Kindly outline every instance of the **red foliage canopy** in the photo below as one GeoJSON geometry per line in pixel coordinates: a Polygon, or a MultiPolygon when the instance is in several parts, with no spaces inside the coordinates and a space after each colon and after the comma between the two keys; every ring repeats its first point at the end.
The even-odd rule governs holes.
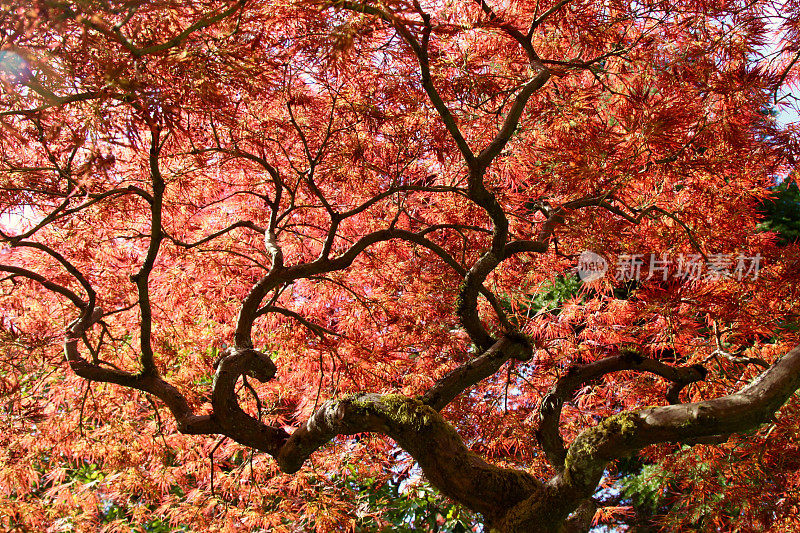
{"type": "Polygon", "coordinates": [[[769,0],[588,1],[470,0],[302,1],[304,0],[2,2],[0,21],[0,209],[2,215],[0,384],[4,400],[0,457],[0,527],[37,529],[70,522],[80,530],[125,528],[153,516],[191,528],[269,529],[352,529],[365,514],[338,475],[349,468],[380,483],[419,475],[500,531],[556,531],[558,527],[582,527],[626,509],[591,499],[598,485],[614,481],[614,461],[633,453],[663,474],[667,508],[655,520],[672,528],[798,527],[797,388],[800,384],[798,317],[798,245],[778,246],[772,233],[760,232],[758,204],[778,177],[792,179],[797,150],[796,101],[791,93],[800,75],[800,3],[769,0]],[[574,272],[584,250],[607,261],[607,276],[581,284],[574,272]],[[76,472],[93,462],[103,472],[79,484],[76,472]],[[109,501],[126,510],[109,519],[109,501]],[[245,458],[242,444],[262,453],[245,458]]]}

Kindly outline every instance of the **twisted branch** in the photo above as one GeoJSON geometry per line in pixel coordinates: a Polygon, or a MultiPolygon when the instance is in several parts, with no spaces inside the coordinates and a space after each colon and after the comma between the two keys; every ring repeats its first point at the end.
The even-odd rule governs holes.
{"type": "Polygon", "coordinates": [[[574,394],[580,387],[609,373],[627,370],[634,370],[656,374],[672,382],[666,396],[671,405],[679,403],[679,394],[681,389],[690,383],[704,379],[707,372],[701,364],[685,367],[673,367],[653,359],[645,358],[633,351],[624,351],[618,355],[609,357],[584,365],[577,365],[568,369],[567,373],[558,380],[541,402],[539,414],[540,425],[536,432],[537,438],[551,464],[558,469],[563,468],[567,453],[559,430],[562,407],[565,402],[570,401],[574,394]]]}

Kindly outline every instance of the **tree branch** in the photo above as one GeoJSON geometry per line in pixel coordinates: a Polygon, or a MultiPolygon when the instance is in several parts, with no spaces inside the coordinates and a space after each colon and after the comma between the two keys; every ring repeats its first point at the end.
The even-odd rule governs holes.
{"type": "Polygon", "coordinates": [[[420,66],[422,86],[465,160],[471,168],[475,162],[475,156],[462,134],[450,110],[444,102],[432,82],[427,46],[431,31],[430,15],[422,13],[424,28],[423,41],[419,42],[403,23],[391,14],[375,7],[355,2],[339,0],[334,2],[335,6],[356,12],[370,14],[378,17],[392,25],[398,33],[412,49],[420,66]]]}
{"type": "Polygon", "coordinates": [[[211,401],[213,408],[211,419],[220,429],[219,433],[226,435],[240,443],[276,456],[288,437],[287,433],[282,429],[268,426],[243,411],[239,405],[236,395],[236,385],[240,377],[245,376],[252,377],[263,383],[272,379],[277,369],[267,354],[253,349],[239,349],[233,348],[224,353],[218,362],[213,384],[211,401]]]}
{"type": "Polygon", "coordinates": [[[371,432],[382,433],[392,438],[419,463],[429,481],[447,495],[485,516],[491,521],[539,488],[541,484],[531,475],[523,471],[499,468],[487,463],[468,449],[451,425],[445,421],[437,411],[419,400],[397,395],[383,395],[368,393],[361,393],[326,403],[302,426],[291,435],[276,458],[283,472],[293,473],[297,471],[310,454],[338,435],[371,432]]]}
{"type": "Polygon", "coordinates": [[[424,403],[439,411],[447,405],[458,395],[471,386],[492,375],[509,359],[525,361],[530,359],[532,354],[530,344],[527,339],[520,335],[507,334],[494,343],[490,348],[480,355],[450,371],[436,382],[421,398],[424,403]]]}
{"type": "Polygon", "coordinates": [[[297,312],[278,306],[272,305],[268,305],[259,309],[256,313],[260,316],[271,312],[281,314],[288,317],[293,318],[313,333],[323,339],[324,339],[326,334],[336,336],[341,336],[340,334],[313,322],[307,319],[297,312]]]}
{"type": "Polygon", "coordinates": [[[672,382],[667,394],[668,401],[673,404],[679,403],[679,391],[690,383],[703,380],[708,372],[700,364],[687,367],[673,367],[653,359],[645,358],[633,351],[625,351],[618,355],[609,357],[584,365],[577,365],[569,368],[566,374],[557,381],[541,402],[539,414],[540,425],[536,432],[536,436],[550,463],[558,469],[563,468],[567,453],[559,429],[560,418],[563,404],[571,400],[574,394],[580,387],[609,373],[627,370],[634,370],[656,374],[672,382]]]}
{"type": "Polygon", "coordinates": [[[69,325],[66,334],[65,353],[68,364],[77,375],[91,381],[106,382],[137,389],[152,394],[162,400],[171,411],[181,432],[189,434],[208,434],[219,433],[221,429],[208,415],[199,416],[194,414],[185,398],[175,387],[152,374],[134,374],[113,368],[108,368],[89,362],[80,355],[78,343],[90,327],[102,318],[104,312],[99,306],[90,310],[87,308],[79,318],[69,325]]]}
{"type": "Polygon", "coordinates": [[[151,221],[150,240],[145,260],[137,273],[131,276],[131,281],[136,284],[141,315],[140,336],[141,359],[143,368],[143,375],[157,374],[151,341],[152,329],[152,312],[149,295],[149,276],[154,266],[164,234],[162,227],[162,216],[163,198],[166,186],[159,167],[159,161],[160,151],[163,146],[158,128],[152,128],[151,133],[151,142],[149,156],[149,165],[153,188],[153,200],[151,204],[151,221]]]}
{"type": "Polygon", "coordinates": [[[192,33],[210,26],[228,17],[240,9],[244,4],[244,0],[239,0],[228,8],[216,14],[204,17],[186,28],[174,37],[162,43],[143,48],[139,48],[122,34],[120,27],[116,26],[108,28],[96,17],[85,17],[66,8],[65,12],[86,26],[93,29],[119,43],[125,47],[134,57],[140,57],[165,51],[178,45],[189,37],[192,33]]]}
{"type": "Polygon", "coordinates": [[[569,3],[572,0],[561,0],[555,4],[541,15],[534,19],[531,24],[528,31],[527,36],[528,39],[531,39],[535,30],[539,26],[551,15],[562,7],[569,3]]]}
{"type": "Polygon", "coordinates": [[[276,262],[267,275],[256,283],[244,300],[239,314],[235,336],[235,344],[239,349],[253,348],[251,335],[253,322],[259,315],[259,310],[263,299],[269,291],[282,284],[298,279],[332,272],[348,268],[365,249],[377,243],[395,239],[405,240],[426,247],[462,276],[467,271],[441,247],[427,239],[422,234],[396,228],[374,231],[364,236],[343,253],[334,258],[320,257],[314,261],[286,267],[280,262],[276,262]]]}
{"type": "Polygon", "coordinates": [[[266,229],[250,221],[237,221],[222,229],[198,240],[192,243],[188,243],[164,233],[164,236],[177,246],[188,249],[196,247],[228,233],[235,229],[243,227],[247,228],[259,233],[264,234],[266,229]]]}
{"type": "Polygon", "coordinates": [[[535,70],[535,75],[525,84],[520,92],[515,99],[508,113],[500,130],[495,137],[480,154],[476,157],[476,165],[482,170],[486,169],[503,149],[511,138],[518,125],[519,121],[527,103],[533,93],[542,87],[550,79],[550,72],[540,62],[534,66],[535,70]]]}
{"type": "Polygon", "coordinates": [[[628,411],[608,418],[595,427],[583,431],[572,443],[567,454],[563,470],[544,485],[544,491],[533,495],[510,511],[498,524],[500,530],[511,532],[545,533],[555,531],[575,508],[595,491],[608,462],[623,457],[648,445],[667,442],[696,442],[702,439],[727,436],[755,428],[769,420],[800,386],[800,347],[799,345],[738,392],[715,399],[694,403],[646,408],[636,411],[628,411]]]}
{"type": "Polygon", "coordinates": [[[29,241],[17,241],[11,240],[10,243],[13,246],[26,247],[39,250],[49,255],[57,261],[79,282],[86,292],[89,300],[87,304],[91,309],[95,303],[96,293],[87,279],[82,272],[70,262],[61,254],[48,246],[37,242],[29,241]]]}
{"type": "Polygon", "coordinates": [[[48,280],[43,276],[37,273],[24,268],[8,265],[4,265],[0,264],[0,271],[10,272],[15,275],[22,276],[30,279],[39,283],[47,289],[67,297],[75,306],[82,310],[86,308],[88,304],[72,291],[67,288],[48,280]]]}

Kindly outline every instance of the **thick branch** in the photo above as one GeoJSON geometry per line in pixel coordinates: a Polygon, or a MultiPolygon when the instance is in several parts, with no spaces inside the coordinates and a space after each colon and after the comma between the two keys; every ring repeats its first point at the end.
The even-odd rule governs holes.
{"type": "Polygon", "coordinates": [[[527,472],[500,468],[487,463],[468,449],[454,429],[431,407],[418,400],[398,395],[358,394],[329,402],[322,407],[302,426],[293,433],[277,457],[281,470],[291,473],[298,470],[311,453],[338,435],[375,432],[390,436],[419,463],[429,481],[447,495],[487,517],[490,521],[538,489],[541,483],[527,472]]]}
{"type": "Polygon", "coordinates": [[[194,414],[184,396],[173,386],[154,375],[134,374],[119,370],[100,366],[89,362],[80,355],[78,344],[88,329],[103,317],[103,310],[99,307],[95,307],[90,313],[88,309],[81,316],[69,326],[65,343],[65,353],[67,361],[74,372],[79,376],[92,381],[111,383],[137,389],[152,394],[162,400],[170,410],[175,418],[180,432],[191,434],[202,434],[219,433],[220,429],[209,416],[199,416],[194,414]]]}
{"type": "Polygon", "coordinates": [[[439,411],[452,401],[455,397],[468,388],[482,380],[492,375],[509,359],[529,360],[532,354],[530,344],[524,337],[516,335],[505,335],[482,354],[459,366],[442,377],[422,398],[423,402],[439,411]]]}
{"type": "Polygon", "coordinates": [[[137,273],[131,276],[131,280],[136,284],[141,315],[141,330],[140,339],[141,359],[143,367],[143,374],[157,374],[151,342],[152,326],[152,312],[149,295],[149,276],[154,266],[164,234],[162,227],[162,216],[163,198],[166,186],[159,167],[159,157],[162,146],[158,129],[154,129],[151,133],[151,143],[149,155],[150,172],[153,185],[153,199],[150,206],[151,212],[151,221],[150,240],[145,260],[137,273]]]}
{"type": "MultiPolygon", "coordinates": [[[[482,350],[488,350],[495,340],[486,330],[481,321],[477,307],[478,295],[484,287],[483,283],[491,272],[499,265],[503,256],[498,254],[494,250],[490,250],[481,257],[466,274],[459,293],[456,304],[456,312],[462,326],[469,335],[473,343],[482,350]]],[[[507,234],[507,220],[500,233],[507,234]]],[[[505,253],[504,246],[500,244],[501,254],[505,253]]],[[[499,235],[497,225],[495,231],[495,236],[499,235]]]]}
{"type": "Polygon", "coordinates": [[[240,377],[247,376],[265,382],[273,378],[277,368],[266,354],[252,349],[237,350],[233,348],[223,355],[218,363],[213,385],[212,396],[213,413],[210,418],[221,428],[219,432],[235,440],[240,443],[276,456],[289,435],[284,430],[268,426],[243,411],[239,405],[236,395],[236,385],[240,377]]]}
{"type": "Polygon", "coordinates": [[[679,391],[688,384],[704,379],[707,371],[700,365],[685,367],[673,367],[652,359],[645,358],[632,351],[627,351],[618,355],[602,359],[588,364],[571,367],[564,376],[559,379],[542,401],[539,414],[540,425],[536,433],[538,440],[551,464],[558,469],[563,468],[567,452],[559,431],[560,418],[563,404],[571,400],[574,394],[580,387],[609,373],[627,370],[633,370],[653,373],[673,382],[667,393],[667,400],[673,404],[679,403],[679,391]]]}
{"type": "Polygon", "coordinates": [[[83,300],[79,296],[69,289],[53,282],[47,279],[43,276],[35,272],[19,267],[8,265],[4,265],[0,264],[0,271],[10,272],[16,276],[23,276],[39,283],[47,289],[67,297],[74,305],[80,309],[84,309],[88,304],[83,300]]]}
{"type": "Polygon", "coordinates": [[[637,411],[625,412],[608,418],[595,427],[583,431],[570,446],[564,469],[544,486],[544,490],[516,506],[498,524],[500,530],[506,532],[544,533],[554,531],[579,504],[594,492],[608,462],[625,456],[648,445],[666,442],[695,442],[699,439],[729,435],[753,429],[768,421],[800,386],[800,347],[799,345],[737,393],[702,402],[647,408],[637,411]]]}
{"type": "Polygon", "coordinates": [[[512,241],[507,244],[505,248],[505,258],[508,258],[516,254],[528,252],[539,253],[547,252],[548,246],[547,242],[524,240],[519,240],[517,241],[512,241]]]}

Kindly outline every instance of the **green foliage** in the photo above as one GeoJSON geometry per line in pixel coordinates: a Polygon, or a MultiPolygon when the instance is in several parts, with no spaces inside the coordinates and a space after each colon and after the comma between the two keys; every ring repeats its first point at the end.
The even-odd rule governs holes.
{"type": "Polygon", "coordinates": [[[500,297],[501,305],[513,315],[515,307],[517,313],[532,317],[538,314],[550,313],[554,315],[558,315],[564,302],[578,295],[582,287],[582,283],[576,275],[556,276],[552,281],[547,281],[537,287],[535,292],[529,292],[522,295],[522,300],[517,299],[516,306],[512,303],[511,295],[504,295],[500,297]]]}
{"type": "Polygon", "coordinates": [[[529,314],[532,315],[541,312],[552,312],[554,315],[560,313],[563,302],[576,296],[580,291],[582,284],[579,278],[575,276],[558,276],[552,281],[547,282],[541,286],[539,291],[532,295],[529,306],[529,314]]]}
{"type": "Polygon", "coordinates": [[[105,476],[96,463],[83,463],[75,469],[68,475],[72,480],[85,485],[93,485],[103,480],[105,476]]]}
{"type": "Polygon", "coordinates": [[[704,456],[703,451],[691,446],[684,445],[658,464],[643,464],[635,457],[632,462],[623,461],[619,463],[621,478],[616,487],[622,504],[633,506],[635,517],[627,519],[625,523],[650,527],[660,523],[671,531],[722,531],[720,524],[737,524],[743,527],[740,531],[762,531],[763,526],[775,518],[775,513],[763,508],[764,502],[759,500],[762,491],[774,482],[762,468],[754,468],[729,456],[712,455],[704,456]]]}
{"type": "Polygon", "coordinates": [[[185,531],[185,528],[176,529],[171,527],[168,523],[163,521],[159,519],[152,519],[142,526],[144,531],[148,533],[170,533],[178,531],[185,531]]]}
{"type": "Polygon", "coordinates": [[[638,473],[631,474],[623,478],[620,483],[622,495],[630,501],[638,511],[650,514],[655,513],[663,504],[670,478],[669,474],[659,466],[654,464],[643,465],[638,473]]]}
{"type": "Polygon", "coordinates": [[[786,180],[772,189],[773,198],[761,202],[759,209],[764,216],[764,220],[759,226],[760,230],[775,232],[778,236],[780,245],[785,245],[800,239],[800,190],[795,182],[786,180]]]}
{"type": "MultiPolygon", "coordinates": [[[[84,462],[67,469],[66,485],[79,485],[86,489],[97,491],[101,501],[99,508],[101,524],[125,524],[134,530],[149,533],[171,533],[187,531],[184,527],[174,527],[164,520],[155,517],[141,523],[135,523],[129,516],[126,503],[109,497],[104,491],[101,483],[105,480],[107,475],[97,463],[84,462]]],[[[182,492],[180,487],[174,486],[171,491],[182,492]]]]}
{"type": "Polygon", "coordinates": [[[445,533],[464,533],[474,531],[478,523],[477,517],[459,505],[450,502],[434,488],[425,482],[420,481],[408,488],[400,481],[380,482],[374,478],[360,476],[355,466],[349,465],[346,476],[334,476],[333,481],[346,487],[354,494],[360,516],[355,528],[355,532],[368,533],[388,532],[411,533],[426,531],[435,531],[445,533]]]}

